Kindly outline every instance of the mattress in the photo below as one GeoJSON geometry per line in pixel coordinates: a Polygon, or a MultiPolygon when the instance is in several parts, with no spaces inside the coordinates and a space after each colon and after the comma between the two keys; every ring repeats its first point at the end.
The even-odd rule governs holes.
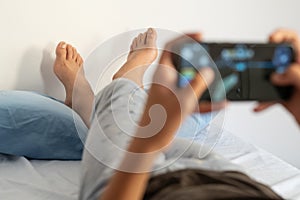
{"type": "MultiPolygon", "coordinates": [[[[23,199],[38,200],[74,200],[78,197],[80,174],[80,161],[52,161],[30,160],[23,157],[19,157],[4,155],[0,155],[0,199],[11,200],[23,199]]],[[[242,167],[246,173],[255,179],[270,186],[279,194],[285,198],[290,199],[300,199],[300,171],[296,168],[260,148],[245,142],[228,131],[224,130],[219,142],[215,146],[214,151],[242,167]]]]}

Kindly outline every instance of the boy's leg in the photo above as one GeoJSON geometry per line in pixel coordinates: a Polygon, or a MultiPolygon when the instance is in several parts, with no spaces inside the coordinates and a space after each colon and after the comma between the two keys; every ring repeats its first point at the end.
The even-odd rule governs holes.
{"type": "Polygon", "coordinates": [[[150,28],[148,31],[140,35],[133,41],[130,54],[127,61],[114,76],[115,80],[100,92],[96,98],[95,109],[92,122],[86,143],[82,164],[83,172],[79,199],[97,199],[99,195],[102,191],[106,184],[107,179],[111,176],[115,168],[119,166],[119,162],[121,161],[128,144],[139,122],[139,119],[144,109],[144,105],[147,95],[142,88],[142,81],[144,73],[147,68],[155,59],[157,55],[156,43],[156,32],[150,28]]]}

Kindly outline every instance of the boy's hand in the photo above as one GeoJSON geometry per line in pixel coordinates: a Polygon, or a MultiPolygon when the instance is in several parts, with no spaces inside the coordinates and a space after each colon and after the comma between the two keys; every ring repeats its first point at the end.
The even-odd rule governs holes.
{"type": "MultiPolygon", "coordinates": [[[[223,103],[213,107],[209,103],[198,105],[198,100],[199,98],[207,88],[207,86],[214,80],[214,73],[212,69],[208,68],[203,68],[187,86],[183,88],[178,88],[177,85],[178,74],[172,61],[172,53],[169,51],[172,44],[183,38],[179,38],[167,44],[160,60],[160,64],[155,72],[152,85],[149,91],[149,96],[146,105],[143,117],[140,123],[141,127],[136,138],[139,142],[137,143],[150,147],[151,150],[159,150],[168,145],[172,140],[177,130],[186,116],[192,113],[196,110],[203,109],[207,112],[212,110],[212,108],[219,109],[223,108],[226,105],[223,103]]],[[[189,34],[188,36],[198,41],[202,37],[198,34],[189,34]]]]}
{"type": "MultiPolygon", "coordinates": [[[[300,100],[300,39],[298,35],[294,31],[282,29],[276,31],[270,36],[269,40],[270,42],[281,43],[286,42],[292,44],[295,50],[296,62],[291,65],[287,69],[283,74],[279,74],[275,73],[271,76],[271,80],[274,85],[283,86],[294,86],[294,92],[291,98],[287,101],[283,101],[279,102],[284,106],[285,106],[288,111],[293,114],[299,125],[300,123],[300,108],[299,104],[300,100]]],[[[258,104],[254,110],[256,112],[262,111],[278,102],[265,102],[267,103],[262,103],[258,104]]]]}

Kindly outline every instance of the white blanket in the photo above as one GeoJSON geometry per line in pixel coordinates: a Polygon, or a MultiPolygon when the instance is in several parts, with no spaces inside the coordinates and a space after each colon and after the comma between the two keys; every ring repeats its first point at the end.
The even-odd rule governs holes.
{"type": "MultiPolygon", "coordinates": [[[[80,161],[30,161],[23,157],[17,157],[0,155],[0,199],[11,200],[25,199],[32,200],[73,200],[77,199],[79,186],[80,174],[80,161]]],[[[279,194],[288,199],[300,199],[300,171],[296,168],[281,160],[267,152],[252,145],[244,142],[229,132],[224,131],[220,140],[215,147],[214,151],[229,159],[234,163],[241,165],[250,176],[270,186],[279,194]]]]}

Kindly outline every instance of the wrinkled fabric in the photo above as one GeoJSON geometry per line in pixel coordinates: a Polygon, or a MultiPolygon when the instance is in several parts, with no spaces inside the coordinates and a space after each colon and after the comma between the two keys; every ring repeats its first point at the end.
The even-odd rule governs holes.
{"type": "Polygon", "coordinates": [[[60,102],[48,97],[31,92],[21,91],[0,91],[0,153],[19,156],[24,156],[33,159],[48,159],[71,160],[81,160],[84,143],[88,129],[87,128],[79,116],[71,109],[60,102]]]}

